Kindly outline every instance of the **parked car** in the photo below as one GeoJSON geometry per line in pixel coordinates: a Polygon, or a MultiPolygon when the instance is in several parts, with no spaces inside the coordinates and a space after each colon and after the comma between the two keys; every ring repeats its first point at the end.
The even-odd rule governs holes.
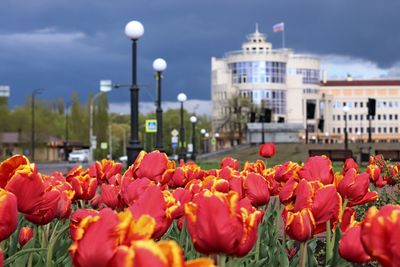
{"type": "Polygon", "coordinates": [[[88,162],[89,160],[89,150],[87,149],[84,149],[80,150],[75,150],[70,153],[68,157],[68,161],[71,162],[88,162]]]}

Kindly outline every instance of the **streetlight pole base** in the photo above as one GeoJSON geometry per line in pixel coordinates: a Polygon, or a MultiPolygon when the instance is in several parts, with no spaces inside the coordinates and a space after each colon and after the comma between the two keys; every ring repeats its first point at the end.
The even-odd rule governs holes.
{"type": "Polygon", "coordinates": [[[128,155],[127,164],[128,167],[132,165],[135,161],[139,154],[143,149],[143,147],[140,142],[135,143],[131,142],[130,142],[129,146],[125,149],[127,149],[127,157],[128,155]]]}

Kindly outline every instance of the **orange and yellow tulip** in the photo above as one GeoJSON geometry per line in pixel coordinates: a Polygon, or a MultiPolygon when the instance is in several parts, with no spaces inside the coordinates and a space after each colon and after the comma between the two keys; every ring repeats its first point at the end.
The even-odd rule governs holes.
{"type": "Polygon", "coordinates": [[[386,205],[379,210],[375,207],[371,207],[368,211],[361,226],[361,241],[366,252],[370,255],[373,260],[377,260],[383,267],[391,267],[400,266],[400,206],[396,205],[386,205]]]}
{"type": "Polygon", "coordinates": [[[194,196],[192,202],[187,203],[185,207],[185,212],[187,224],[195,249],[201,253],[208,254],[224,253],[230,255],[242,256],[248,253],[253,246],[257,237],[257,229],[263,215],[262,211],[258,211],[249,204],[239,204],[239,198],[236,192],[223,193],[216,191],[203,190],[202,192],[194,196]]]}

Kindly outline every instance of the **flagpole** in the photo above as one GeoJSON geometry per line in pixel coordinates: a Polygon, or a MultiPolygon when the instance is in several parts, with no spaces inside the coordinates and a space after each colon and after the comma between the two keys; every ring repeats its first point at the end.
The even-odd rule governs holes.
{"type": "Polygon", "coordinates": [[[285,46],[285,28],[282,32],[282,47],[284,50],[285,46]]]}

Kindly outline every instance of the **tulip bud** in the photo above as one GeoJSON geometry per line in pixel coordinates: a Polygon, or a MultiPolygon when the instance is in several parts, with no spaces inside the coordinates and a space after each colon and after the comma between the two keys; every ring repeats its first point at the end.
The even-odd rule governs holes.
{"type": "Polygon", "coordinates": [[[26,243],[28,243],[29,241],[32,237],[33,236],[33,232],[32,228],[28,227],[23,227],[20,229],[19,236],[19,243],[22,248],[26,243]]]}
{"type": "Polygon", "coordinates": [[[270,143],[266,144],[264,144],[260,146],[259,151],[259,155],[262,157],[269,158],[274,156],[275,154],[276,149],[274,144],[270,143]]]}

